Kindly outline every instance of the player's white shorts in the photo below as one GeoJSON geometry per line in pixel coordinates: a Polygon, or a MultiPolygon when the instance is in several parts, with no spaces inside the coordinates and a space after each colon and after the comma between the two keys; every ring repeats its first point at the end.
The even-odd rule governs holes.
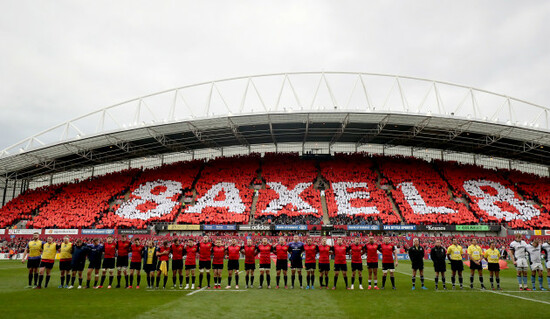
{"type": "Polygon", "coordinates": [[[550,269],[550,261],[549,259],[546,263],[546,266],[547,270],[550,269]]]}
{"type": "Polygon", "coordinates": [[[516,268],[527,268],[528,266],[528,264],[526,258],[519,258],[517,259],[516,260],[516,268]]]}
{"type": "Polygon", "coordinates": [[[534,263],[532,264],[531,265],[531,270],[534,271],[538,271],[538,270],[542,271],[543,269],[542,263],[534,263]]]}

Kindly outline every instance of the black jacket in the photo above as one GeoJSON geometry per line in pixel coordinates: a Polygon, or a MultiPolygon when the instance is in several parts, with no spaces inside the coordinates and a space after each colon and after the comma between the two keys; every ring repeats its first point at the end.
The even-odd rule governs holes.
{"type": "Polygon", "coordinates": [[[419,263],[423,262],[424,257],[425,253],[424,248],[421,246],[417,246],[419,247],[412,246],[408,251],[409,257],[412,263],[419,263]]]}
{"type": "Polygon", "coordinates": [[[431,249],[430,256],[430,257],[434,263],[445,263],[446,257],[446,249],[441,246],[437,247],[435,246],[431,249]]]}

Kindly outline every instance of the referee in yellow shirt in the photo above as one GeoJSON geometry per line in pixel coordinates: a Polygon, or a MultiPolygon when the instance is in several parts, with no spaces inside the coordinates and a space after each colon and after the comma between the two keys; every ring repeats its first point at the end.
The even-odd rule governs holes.
{"type": "Polygon", "coordinates": [[[500,251],[497,249],[494,240],[490,244],[490,248],[485,251],[484,256],[488,263],[488,267],[490,278],[491,289],[494,290],[494,280],[493,276],[496,276],[497,289],[501,291],[499,274],[500,272],[500,267],[499,263],[500,259],[500,251]]]}
{"type": "Polygon", "coordinates": [[[460,289],[463,289],[463,278],[462,273],[463,269],[462,252],[462,247],[458,243],[457,239],[453,237],[452,245],[448,247],[447,252],[447,256],[451,263],[452,276],[451,278],[452,284],[452,288],[455,289],[455,278],[457,271],[459,278],[460,289]]]}
{"type": "Polygon", "coordinates": [[[481,289],[485,289],[483,281],[483,275],[482,270],[483,272],[482,264],[483,252],[481,247],[477,243],[477,239],[473,238],[471,244],[467,250],[470,261],[470,288],[472,289],[474,288],[473,281],[474,283],[475,270],[479,271],[478,272],[479,280],[481,284],[481,289]]]}

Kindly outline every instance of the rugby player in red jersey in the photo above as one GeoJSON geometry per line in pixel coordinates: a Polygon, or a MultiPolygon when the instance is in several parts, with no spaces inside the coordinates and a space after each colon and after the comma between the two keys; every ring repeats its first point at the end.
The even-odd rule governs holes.
{"type": "Polygon", "coordinates": [[[214,289],[221,289],[221,278],[226,250],[222,243],[220,239],[216,239],[215,245],[212,249],[213,260],[212,261],[212,268],[214,272],[214,289]]]}
{"type": "Polygon", "coordinates": [[[158,289],[160,282],[161,274],[164,274],[163,285],[163,289],[167,288],[166,287],[168,277],[169,265],[169,261],[170,247],[168,241],[164,241],[156,254],[158,258],[158,263],[156,268],[157,272],[156,285],[156,289],[158,289]]]}
{"type": "Polygon", "coordinates": [[[172,263],[173,277],[172,275],[173,285],[173,289],[176,289],[177,273],[179,276],[179,288],[182,289],[183,287],[183,257],[185,248],[184,248],[183,244],[180,244],[179,239],[175,238],[172,245],[171,244],[172,263]]]}
{"type": "Polygon", "coordinates": [[[238,289],[239,287],[239,262],[241,246],[237,245],[237,240],[232,238],[231,243],[227,248],[228,262],[228,284],[226,288],[227,289],[231,288],[231,284],[233,275],[234,273],[235,279],[235,288],[238,289]]]}
{"type": "Polygon", "coordinates": [[[280,236],[279,243],[275,246],[276,258],[276,289],[279,289],[280,275],[282,269],[284,275],[284,279],[285,289],[288,289],[287,282],[288,260],[288,254],[289,246],[285,242],[285,238],[280,236]]]}
{"type": "Polygon", "coordinates": [[[241,249],[242,252],[245,256],[245,274],[246,272],[245,280],[246,284],[245,288],[253,287],[254,280],[255,262],[256,255],[259,253],[258,247],[254,245],[252,240],[248,238],[246,245],[242,246],[241,249]]]}
{"type": "Polygon", "coordinates": [[[212,250],[213,246],[208,236],[204,236],[202,242],[197,244],[199,252],[199,284],[198,288],[200,289],[202,285],[203,273],[206,272],[207,282],[207,287],[210,288],[211,268],[211,262],[212,250]]]}
{"type": "Polygon", "coordinates": [[[317,246],[312,243],[312,239],[308,238],[304,246],[305,258],[306,280],[306,289],[314,289],[314,285],[315,277],[314,279],[316,264],[316,255],[318,251],[317,246]]]}
{"type": "Polygon", "coordinates": [[[356,237],[353,243],[350,247],[351,255],[351,266],[352,270],[351,289],[354,290],[354,285],[356,274],[358,275],[359,279],[359,289],[363,291],[362,280],[363,263],[362,256],[365,251],[365,246],[360,242],[360,238],[356,237]]]}
{"type": "Polygon", "coordinates": [[[188,244],[185,248],[186,257],[185,261],[186,281],[186,285],[184,289],[189,289],[190,272],[192,277],[192,284],[191,289],[195,289],[195,283],[196,255],[198,251],[198,247],[194,243],[193,239],[189,239],[188,244]]]}
{"type": "Polygon", "coordinates": [[[128,288],[132,289],[133,283],[133,277],[135,272],[137,271],[136,278],[136,289],[139,289],[141,278],[141,263],[143,256],[144,246],[140,244],[140,238],[134,238],[134,244],[131,245],[131,250],[132,254],[130,262],[130,280],[128,288]]]}
{"type": "Polygon", "coordinates": [[[396,289],[395,282],[394,273],[395,269],[398,265],[396,249],[390,242],[389,237],[384,237],[383,242],[377,249],[382,253],[382,262],[383,272],[382,285],[382,289],[385,289],[385,284],[387,276],[387,272],[390,271],[390,279],[392,284],[392,288],[395,290],[396,289]]]}
{"type": "Polygon", "coordinates": [[[319,259],[320,283],[320,288],[326,287],[328,290],[328,273],[330,270],[330,256],[331,246],[327,245],[327,240],[324,236],[322,239],[322,244],[318,246],[319,259]],[[323,286],[323,277],[326,283],[323,286]]]}
{"type": "Polygon", "coordinates": [[[271,254],[272,250],[273,252],[273,247],[269,244],[268,239],[264,237],[261,244],[258,247],[260,263],[260,284],[258,288],[262,289],[264,278],[264,272],[266,275],[266,279],[269,290],[271,288],[270,284],[271,254]]]}
{"type": "Polygon", "coordinates": [[[114,276],[115,261],[116,249],[116,243],[114,243],[113,236],[109,235],[104,246],[104,258],[102,266],[102,273],[100,285],[96,288],[102,288],[104,284],[106,277],[106,273],[108,269],[109,272],[109,284],[107,288],[111,289],[114,276]]]}
{"type": "Polygon", "coordinates": [[[365,247],[366,247],[367,257],[368,281],[368,289],[371,290],[372,288],[373,278],[374,276],[374,289],[378,291],[377,281],[378,261],[379,257],[378,253],[378,249],[379,245],[374,241],[374,236],[369,236],[369,240],[365,247]]]}
{"type": "Polygon", "coordinates": [[[121,288],[121,278],[122,278],[121,274],[124,273],[125,281],[125,288],[128,288],[129,283],[128,278],[128,270],[127,272],[128,264],[128,257],[130,250],[131,242],[127,238],[126,234],[122,234],[121,239],[117,241],[117,258],[116,262],[117,272],[117,284],[116,288],[121,288]]]}
{"type": "Polygon", "coordinates": [[[344,278],[346,289],[349,289],[348,285],[347,270],[347,264],[346,255],[348,248],[343,242],[343,238],[339,237],[336,244],[332,248],[334,255],[334,284],[332,289],[335,290],[337,285],[339,274],[341,272],[344,278]]]}

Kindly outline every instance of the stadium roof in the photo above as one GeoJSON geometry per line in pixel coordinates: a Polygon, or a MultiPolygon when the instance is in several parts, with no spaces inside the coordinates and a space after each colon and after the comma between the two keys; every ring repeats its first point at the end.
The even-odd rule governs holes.
{"type": "Polygon", "coordinates": [[[340,143],[353,144],[357,147],[366,144],[398,145],[486,155],[550,166],[550,109],[504,95],[450,83],[396,75],[344,72],[299,72],[238,77],[186,86],[145,96],[104,108],[48,129],[0,151],[0,175],[10,178],[27,178],[123,160],[168,153],[220,148],[232,146],[248,146],[284,143],[324,143],[330,146],[340,143]]]}

